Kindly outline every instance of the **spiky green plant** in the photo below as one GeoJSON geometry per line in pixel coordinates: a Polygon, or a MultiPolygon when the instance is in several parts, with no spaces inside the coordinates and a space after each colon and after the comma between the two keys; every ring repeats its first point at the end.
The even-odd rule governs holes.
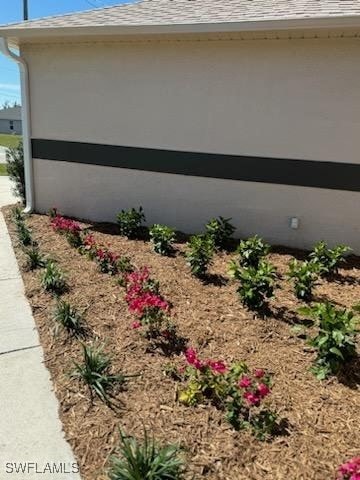
{"type": "Polygon", "coordinates": [[[34,270],[38,268],[42,268],[46,266],[46,261],[40,251],[38,245],[33,245],[29,247],[24,249],[24,251],[27,257],[27,266],[30,270],[34,270]]]}
{"type": "Polygon", "coordinates": [[[57,333],[58,329],[61,328],[67,331],[71,335],[77,337],[81,337],[86,335],[86,329],[84,321],[83,316],[78,310],[69,303],[65,301],[59,300],[56,305],[54,313],[54,321],[56,322],[55,333],[57,333]]]}
{"type": "Polygon", "coordinates": [[[44,290],[57,294],[62,294],[66,289],[67,285],[65,277],[63,273],[54,261],[51,260],[46,263],[45,271],[41,275],[41,284],[44,290]]]}
{"type": "Polygon", "coordinates": [[[30,229],[28,228],[24,222],[19,222],[17,223],[16,224],[16,228],[18,239],[21,245],[26,246],[28,246],[34,243],[32,238],[32,234],[30,229]]]}
{"type": "Polygon", "coordinates": [[[213,241],[215,248],[220,249],[226,248],[228,244],[231,237],[236,230],[234,226],[230,222],[231,218],[225,218],[221,216],[220,217],[211,219],[206,225],[206,230],[207,234],[213,241]]]}
{"type": "Polygon", "coordinates": [[[120,431],[120,440],[119,455],[111,457],[111,468],[109,474],[110,480],[179,480],[183,478],[184,466],[184,461],[180,455],[180,448],[176,445],[171,445],[159,446],[144,430],[144,438],[141,444],[135,438],[126,436],[123,431],[120,431]]]}

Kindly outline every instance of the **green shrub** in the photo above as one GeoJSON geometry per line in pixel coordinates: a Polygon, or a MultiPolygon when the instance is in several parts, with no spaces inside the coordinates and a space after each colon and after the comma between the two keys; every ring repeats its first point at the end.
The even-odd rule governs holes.
{"type": "Polygon", "coordinates": [[[10,180],[14,183],[13,191],[16,196],[20,198],[23,203],[27,202],[26,201],[25,182],[24,167],[24,163],[23,144],[21,140],[18,145],[19,146],[12,147],[8,149],[6,153],[7,170],[10,180]]]}
{"type": "Polygon", "coordinates": [[[239,267],[234,261],[230,267],[230,274],[235,278],[240,281],[240,285],[237,291],[239,294],[243,304],[247,306],[249,309],[256,310],[261,309],[266,303],[266,299],[273,297],[274,283],[277,274],[274,266],[264,260],[261,260],[257,267],[250,266],[246,267],[239,267]]]}
{"type": "Polygon", "coordinates": [[[355,357],[356,353],[355,341],[358,331],[358,319],[356,319],[352,311],[344,309],[337,309],[328,302],[323,303],[319,303],[311,307],[302,307],[299,312],[315,320],[318,330],[317,335],[309,340],[310,345],[316,349],[317,353],[317,357],[311,371],[316,375],[318,379],[322,380],[332,374],[336,374],[342,365],[355,357]]]}
{"type": "Polygon", "coordinates": [[[138,210],[132,207],[129,211],[123,210],[117,215],[117,221],[119,228],[120,235],[125,236],[129,238],[136,238],[139,236],[140,230],[142,224],[145,220],[145,216],[142,209],[141,205],[138,210]]]}
{"type": "Polygon", "coordinates": [[[37,245],[33,245],[28,248],[24,249],[24,251],[27,257],[27,266],[30,270],[34,270],[38,268],[42,268],[46,266],[46,262],[37,245]]]}
{"type": "Polygon", "coordinates": [[[298,262],[295,258],[289,264],[289,270],[288,277],[294,280],[295,293],[298,299],[309,301],[312,297],[312,290],[314,287],[318,278],[319,270],[318,264],[311,261],[298,262]]]}
{"type": "Polygon", "coordinates": [[[327,275],[337,273],[338,269],[340,263],[344,261],[345,254],[351,250],[349,247],[342,245],[335,246],[333,249],[329,249],[325,241],[320,241],[315,245],[313,250],[309,256],[311,261],[318,264],[322,275],[327,275]]]}
{"type": "Polygon", "coordinates": [[[206,230],[207,234],[213,241],[215,248],[222,249],[227,247],[230,239],[236,229],[230,222],[231,218],[226,219],[220,216],[219,218],[214,218],[209,221],[206,225],[206,230]]]}
{"type": "Polygon", "coordinates": [[[239,260],[239,264],[244,267],[257,267],[260,261],[268,254],[270,250],[270,246],[262,239],[256,235],[246,240],[242,240],[237,248],[237,252],[240,256],[239,260]]]}
{"type": "Polygon", "coordinates": [[[71,375],[74,378],[82,380],[89,388],[90,392],[96,394],[100,399],[106,403],[111,403],[110,400],[109,394],[116,385],[120,386],[124,384],[129,376],[121,374],[114,375],[110,373],[111,367],[111,359],[103,353],[103,346],[87,346],[83,344],[83,363],[79,364],[75,362],[75,368],[71,375]]]}
{"type": "Polygon", "coordinates": [[[54,261],[48,261],[46,265],[45,270],[41,276],[41,284],[44,290],[57,294],[61,294],[65,291],[67,286],[65,276],[57,265],[54,261]]]}
{"type": "Polygon", "coordinates": [[[65,330],[70,334],[78,337],[85,336],[86,330],[82,314],[74,307],[69,304],[68,302],[59,300],[57,304],[54,313],[54,320],[56,323],[55,333],[57,333],[58,329],[61,328],[65,330]]]}
{"type": "Polygon", "coordinates": [[[16,225],[17,233],[18,238],[20,243],[24,246],[28,246],[33,244],[34,243],[32,237],[31,231],[26,225],[26,224],[22,222],[18,222],[16,225]]]}
{"type": "Polygon", "coordinates": [[[12,219],[15,224],[22,223],[26,222],[25,221],[25,217],[21,208],[17,206],[16,206],[12,208],[11,213],[12,219]]]}
{"type": "Polygon", "coordinates": [[[211,263],[214,252],[214,245],[212,239],[206,235],[197,235],[191,237],[187,245],[188,249],[186,253],[187,262],[190,267],[192,274],[200,278],[205,276],[208,268],[211,263]]]}
{"type": "Polygon", "coordinates": [[[173,244],[175,240],[175,231],[170,227],[163,225],[155,224],[150,228],[149,232],[152,244],[155,252],[161,255],[169,255],[173,250],[173,244]]]}
{"type": "Polygon", "coordinates": [[[113,456],[111,459],[111,468],[109,474],[110,480],[179,480],[183,478],[184,462],[179,455],[180,451],[179,447],[175,445],[160,446],[155,442],[153,438],[149,438],[148,434],[144,431],[144,440],[140,444],[135,438],[127,437],[121,430],[120,435],[121,442],[119,450],[119,456],[113,456]]]}

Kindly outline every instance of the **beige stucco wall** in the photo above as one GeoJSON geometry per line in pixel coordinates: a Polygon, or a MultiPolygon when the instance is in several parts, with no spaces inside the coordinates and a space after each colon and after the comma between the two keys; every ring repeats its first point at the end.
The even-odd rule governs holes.
{"type": "MultiPolygon", "coordinates": [[[[356,163],[360,163],[360,39],[338,38],[333,39],[160,42],[53,45],[27,45],[23,50],[30,67],[33,138],[41,138],[218,153],[356,163]]],[[[349,243],[360,253],[359,217],[360,193],[190,177],[35,160],[36,206],[42,211],[56,203],[65,213],[101,220],[111,220],[119,209],[142,204],[150,221],[166,222],[186,231],[197,231],[209,217],[216,215],[233,216],[242,236],[258,232],[272,242],[307,247],[320,238],[349,243]],[[288,227],[290,216],[300,216],[300,230],[294,231],[288,227]]]]}

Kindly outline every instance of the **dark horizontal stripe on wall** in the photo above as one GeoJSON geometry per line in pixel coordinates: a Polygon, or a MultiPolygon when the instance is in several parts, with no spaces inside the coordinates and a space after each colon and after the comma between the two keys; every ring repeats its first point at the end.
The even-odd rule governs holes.
{"type": "Polygon", "coordinates": [[[39,139],[32,139],[33,158],[96,165],[184,175],[267,183],[353,191],[360,191],[360,165],[336,162],[327,162],[232,155],[190,152],[134,147],[39,139]]]}

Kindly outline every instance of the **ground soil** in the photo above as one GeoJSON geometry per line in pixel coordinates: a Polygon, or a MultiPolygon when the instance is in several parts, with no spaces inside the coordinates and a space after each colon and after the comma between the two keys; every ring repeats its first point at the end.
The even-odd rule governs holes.
{"type": "MultiPolygon", "coordinates": [[[[105,479],[109,459],[118,441],[118,427],[140,438],[145,426],[161,442],[177,442],[184,447],[188,465],[187,479],[235,480],[327,480],[335,478],[337,465],[360,453],[360,362],[356,360],[338,377],[320,383],[308,370],[315,355],[302,339],[295,336],[291,327],[301,319],[297,311],[301,304],[294,296],[292,285],[284,276],[291,257],[304,258],[305,252],[275,248],[268,258],[277,268],[281,277],[266,318],[255,316],[241,305],[236,292],[236,282],[228,278],[228,264],[234,253],[217,253],[207,284],[191,276],[183,255],[185,243],[178,243],[175,257],[162,257],[154,253],[149,242],[128,240],[116,235],[116,227],[107,225],[92,225],[91,229],[99,242],[110,245],[111,250],[130,257],[136,266],[148,265],[154,278],[159,279],[163,296],[173,304],[172,315],[180,331],[204,358],[247,361],[250,367],[263,367],[274,374],[274,385],[270,403],[288,423],[288,428],[270,442],[260,442],[245,431],[235,432],[224,419],[223,414],[210,405],[187,407],[176,402],[177,383],[163,374],[164,365],[170,361],[182,366],[183,357],[167,358],[158,351],[149,351],[147,341],[131,327],[134,317],[128,312],[123,290],[112,277],[99,273],[95,264],[69,246],[65,237],[53,232],[46,216],[32,215],[27,221],[42,252],[55,259],[66,273],[70,289],[63,297],[86,312],[86,320],[94,335],[106,344],[106,351],[112,354],[114,371],[142,375],[128,383],[126,391],[120,392],[117,398],[124,406],[115,412],[97,400],[91,404],[87,389],[69,377],[74,361],[82,361],[80,344],[63,333],[54,338],[52,314],[55,300],[40,288],[39,271],[29,272],[23,268],[25,257],[18,245],[9,216],[9,208],[4,209],[5,214],[45,354],[45,362],[50,372],[60,405],[60,414],[66,435],[80,464],[84,480],[105,479]]],[[[320,301],[327,299],[339,306],[348,307],[360,302],[360,257],[350,257],[337,276],[327,281],[322,280],[315,290],[315,300],[320,301]]]]}

